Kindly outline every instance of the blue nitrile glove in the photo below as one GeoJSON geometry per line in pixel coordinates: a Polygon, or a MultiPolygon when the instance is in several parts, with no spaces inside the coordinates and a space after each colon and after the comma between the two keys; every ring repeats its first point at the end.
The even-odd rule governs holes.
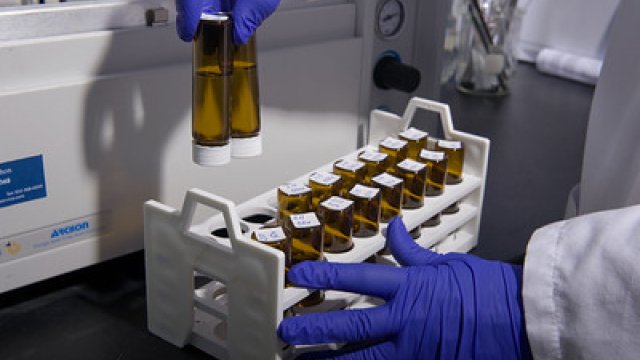
{"type": "Polygon", "coordinates": [[[304,262],[293,267],[288,273],[288,279],[301,286],[319,289],[334,289],[376,296],[385,300],[385,304],[374,308],[305,315],[284,319],[278,329],[279,338],[290,344],[347,343],[369,341],[367,346],[356,350],[305,354],[307,358],[375,359],[514,359],[531,357],[525,331],[521,297],[522,267],[494,261],[487,261],[471,255],[455,253],[443,255],[421,248],[410,236],[399,218],[393,218],[389,224],[387,232],[388,243],[394,256],[404,267],[370,264],[342,264],[322,262],[304,262]]]}
{"type": "Polygon", "coordinates": [[[238,44],[242,44],[246,43],[263,21],[275,11],[279,4],[279,0],[176,0],[177,18],[177,31],[180,38],[189,43],[193,38],[202,13],[214,13],[220,11],[231,11],[233,16],[234,24],[234,43],[238,44]]]}

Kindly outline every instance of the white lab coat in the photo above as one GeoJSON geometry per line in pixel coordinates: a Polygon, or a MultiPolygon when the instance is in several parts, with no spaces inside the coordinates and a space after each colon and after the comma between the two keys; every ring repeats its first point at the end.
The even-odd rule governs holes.
{"type": "Polygon", "coordinates": [[[546,226],[536,231],[529,242],[524,268],[523,299],[527,333],[533,355],[537,359],[640,359],[640,205],[628,206],[640,203],[640,43],[637,38],[640,19],[640,0],[622,0],[611,28],[609,47],[594,97],[589,122],[577,213],[585,215],[546,226]]]}
{"type": "Polygon", "coordinates": [[[534,359],[640,359],[640,205],[622,209],[595,213],[555,223],[536,230],[529,243],[524,268],[523,295],[526,329],[534,359]]]}

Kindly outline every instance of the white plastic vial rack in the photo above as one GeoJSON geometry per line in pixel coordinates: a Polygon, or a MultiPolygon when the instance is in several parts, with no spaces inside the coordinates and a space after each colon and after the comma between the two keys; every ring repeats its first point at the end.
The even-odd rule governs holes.
{"type": "MultiPolygon", "coordinates": [[[[196,189],[188,190],[181,211],[153,201],[145,203],[145,245],[147,289],[148,326],[151,332],[180,348],[189,343],[220,359],[271,359],[288,358],[303,350],[282,343],[277,338],[276,329],[285,311],[311,293],[308,289],[284,287],[284,255],[279,251],[250,239],[250,233],[276,214],[276,188],[237,206],[227,199],[196,189]],[[196,206],[210,207],[222,213],[198,224],[192,224],[196,206]]],[[[489,140],[454,130],[448,105],[413,97],[402,117],[378,110],[371,113],[369,145],[343,157],[354,160],[363,149],[375,149],[380,140],[397,134],[408,127],[417,108],[437,112],[440,116],[445,138],[464,142],[465,162],[462,184],[446,185],[443,195],[425,198],[425,204],[421,209],[403,211],[403,220],[409,230],[417,227],[455,202],[460,202],[460,209],[456,214],[442,215],[440,225],[423,229],[417,243],[440,252],[466,252],[477,244],[489,150],[489,140]]],[[[362,262],[384,248],[386,224],[382,224],[379,235],[366,238],[354,238],[354,248],[346,253],[324,255],[330,262],[362,262]]],[[[363,296],[327,290],[325,300],[315,311],[365,306],[363,296]]],[[[381,263],[393,263],[391,256],[377,257],[381,263]]],[[[308,180],[310,172],[293,181],[304,183],[308,180]]],[[[331,163],[314,170],[331,171],[331,163]]]]}

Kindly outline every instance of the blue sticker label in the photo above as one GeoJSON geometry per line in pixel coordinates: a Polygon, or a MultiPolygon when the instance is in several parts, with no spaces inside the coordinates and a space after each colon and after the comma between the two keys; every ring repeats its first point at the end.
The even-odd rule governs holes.
{"type": "Polygon", "coordinates": [[[44,171],[43,158],[42,154],[36,156],[0,163],[0,208],[38,199],[43,198],[47,196],[44,171]]]}

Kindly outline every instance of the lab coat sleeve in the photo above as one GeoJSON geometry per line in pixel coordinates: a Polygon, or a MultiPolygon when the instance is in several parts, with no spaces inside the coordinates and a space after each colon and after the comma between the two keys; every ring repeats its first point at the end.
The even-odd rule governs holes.
{"type": "Polygon", "coordinates": [[[590,214],[551,224],[536,231],[529,242],[524,268],[523,299],[527,333],[534,359],[638,359],[640,355],[640,205],[625,208],[590,214]]]}

